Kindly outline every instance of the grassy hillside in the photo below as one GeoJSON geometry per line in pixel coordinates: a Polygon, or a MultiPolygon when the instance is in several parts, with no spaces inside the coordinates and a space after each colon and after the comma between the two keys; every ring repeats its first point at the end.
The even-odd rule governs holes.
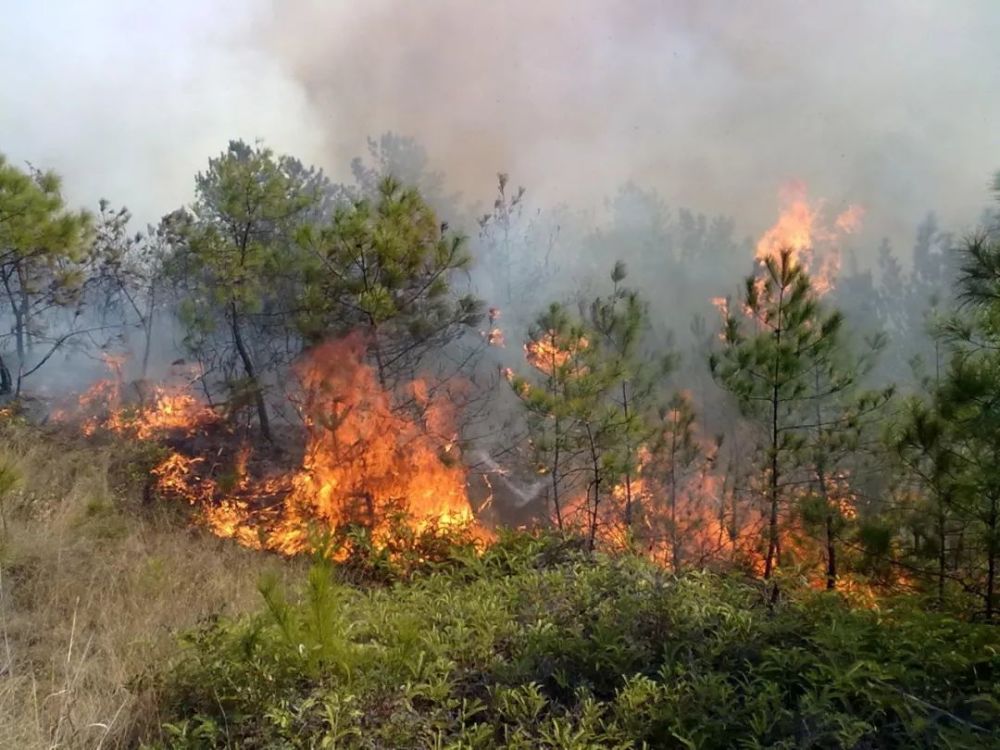
{"type": "Polygon", "coordinates": [[[754,583],[700,572],[675,579],[637,556],[592,557],[573,539],[507,534],[480,556],[460,540],[402,537],[394,554],[373,550],[362,536],[355,538],[348,563],[293,561],[246,550],[190,529],[183,509],[142,502],[142,477],[150,449],[123,443],[71,443],[21,426],[6,429],[0,456],[3,510],[0,692],[0,748],[138,747],[173,748],[640,748],[830,748],[997,747],[1000,737],[1000,630],[923,611],[917,601],[882,601],[877,608],[856,608],[834,595],[793,592],[769,610],[754,583]]]}
{"type": "Polygon", "coordinates": [[[317,564],[294,600],[287,599],[277,584],[264,587],[265,607],[259,616],[208,624],[189,636],[184,656],[165,677],[160,695],[170,720],[164,747],[552,748],[727,747],[996,747],[1000,702],[1000,639],[995,628],[971,626],[904,607],[858,612],[829,597],[804,595],[769,613],[754,586],[702,573],[674,579],[636,557],[589,559],[570,541],[510,537],[478,559],[465,559],[439,572],[387,587],[360,588],[337,581],[337,571],[317,564]]]}
{"type": "Polygon", "coordinates": [[[0,451],[2,530],[0,537],[0,748],[124,747],[159,722],[155,697],[146,685],[148,675],[156,674],[177,650],[177,635],[210,617],[250,612],[260,605],[255,583],[264,572],[298,577],[300,566],[250,552],[188,528],[182,509],[142,505],[142,469],[149,464],[148,447],[130,443],[84,444],[23,426],[9,426],[3,429],[0,451]]]}

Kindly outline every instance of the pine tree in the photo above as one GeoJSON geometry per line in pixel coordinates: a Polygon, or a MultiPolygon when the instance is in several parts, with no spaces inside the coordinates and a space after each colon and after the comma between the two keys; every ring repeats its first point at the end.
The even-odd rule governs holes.
{"type": "Polygon", "coordinates": [[[873,437],[874,417],[885,407],[895,390],[892,386],[871,390],[861,390],[861,382],[874,366],[876,356],[885,343],[881,335],[868,339],[868,347],[860,356],[848,351],[840,340],[833,341],[831,346],[818,348],[811,362],[813,383],[811,434],[807,438],[813,493],[808,510],[814,511],[812,520],[804,513],[804,521],[819,521],[826,562],[826,589],[836,589],[839,573],[837,543],[844,533],[847,522],[858,515],[850,498],[849,475],[852,469],[857,469],[864,452],[864,441],[873,437]]]}
{"type": "Polygon", "coordinates": [[[163,264],[168,248],[163,227],[148,226],[145,233],[130,231],[131,214],[127,208],[112,209],[108,201],[102,199],[100,203],[94,246],[90,261],[90,277],[87,283],[103,321],[116,322],[126,330],[137,328],[142,332],[142,350],[138,375],[142,382],[147,377],[152,349],[154,320],[160,302],[163,264]]]}
{"type": "Polygon", "coordinates": [[[661,411],[662,430],[654,449],[662,470],[667,502],[667,527],[671,557],[671,565],[674,572],[679,572],[685,560],[685,535],[692,530],[681,526],[681,494],[687,483],[689,474],[704,455],[695,433],[696,414],[691,399],[681,393],[676,393],[661,411]]]}
{"type": "Polygon", "coordinates": [[[1000,386],[1000,363],[993,352],[983,356],[962,352],[954,358],[942,388],[943,416],[960,431],[958,444],[963,468],[956,495],[959,513],[968,523],[968,544],[973,556],[970,573],[981,593],[985,619],[990,622],[998,611],[997,595],[998,557],[1000,553],[1000,386]]]}
{"type": "Polygon", "coordinates": [[[583,485],[586,499],[585,531],[590,549],[594,549],[601,526],[621,524],[631,534],[637,501],[634,485],[640,474],[639,454],[653,434],[651,418],[655,411],[656,387],[672,365],[672,357],[649,357],[640,344],[648,319],[646,306],[637,293],[620,285],[626,277],[625,265],[618,262],[611,273],[612,293],[582,307],[580,317],[573,317],[563,305],[554,304],[535,322],[525,346],[529,362],[543,379],[512,376],[512,384],[528,415],[528,426],[544,471],[552,477],[551,497],[558,525],[566,523],[563,511],[566,486],[583,485]],[[614,502],[621,501],[620,515],[614,502]]]}
{"type": "Polygon", "coordinates": [[[955,425],[943,415],[939,382],[930,395],[914,396],[909,399],[891,434],[892,443],[902,463],[904,480],[902,525],[912,536],[912,543],[907,551],[915,569],[919,571],[927,558],[934,558],[935,570],[926,575],[935,581],[937,605],[944,608],[949,581],[955,576],[955,559],[949,559],[949,551],[954,551],[958,535],[962,528],[958,498],[960,490],[961,463],[956,438],[955,425]],[[915,486],[919,495],[909,490],[915,486]]]}
{"type": "MultiPolygon", "coordinates": [[[[550,455],[553,483],[561,476],[564,483],[583,493],[583,529],[589,549],[594,550],[600,528],[619,522],[610,503],[615,486],[627,469],[628,449],[623,447],[622,440],[631,423],[623,418],[621,407],[613,402],[611,394],[617,392],[623,379],[623,364],[606,348],[606,344],[583,316],[575,318],[557,303],[534,326],[526,347],[529,364],[545,375],[543,388],[533,387],[527,379],[514,377],[511,384],[529,413],[529,428],[534,428],[533,440],[542,456],[550,455]]],[[[558,509],[557,522],[563,524],[569,521],[558,509]]],[[[563,501],[553,496],[556,507],[563,501]]],[[[553,484],[554,494],[561,491],[553,484]]]]}
{"type": "Polygon", "coordinates": [[[293,234],[321,197],[311,173],[302,171],[300,163],[286,156],[277,156],[269,149],[234,140],[220,156],[209,160],[208,170],[196,176],[196,201],[191,212],[177,212],[168,222],[174,245],[167,269],[183,297],[182,314],[188,329],[186,341],[191,350],[206,357],[214,332],[221,331],[225,349],[234,353],[222,355],[224,369],[229,370],[229,360],[234,357],[243,371],[244,391],[255,405],[261,434],[271,440],[270,422],[265,394],[265,371],[254,348],[259,338],[250,339],[250,330],[265,309],[271,319],[286,320],[296,295],[280,295],[278,280],[301,264],[293,242],[293,234]]]}
{"type": "Polygon", "coordinates": [[[525,188],[519,187],[508,195],[507,190],[509,175],[505,173],[498,173],[497,178],[498,189],[492,212],[482,215],[479,219],[480,233],[482,238],[487,241],[489,251],[486,259],[494,273],[498,273],[498,279],[493,280],[498,284],[502,304],[509,306],[514,300],[514,280],[515,265],[512,233],[514,226],[521,218],[525,188]]]}
{"type": "Polygon", "coordinates": [[[830,473],[858,432],[864,417],[885,403],[892,391],[857,394],[856,389],[866,368],[846,348],[842,334],[842,316],[838,311],[825,309],[807,274],[788,249],[765,259],[754,276],[747,278],[740,313],[726,309],[722,335],[722,349],[710,355],[709,366],[716,380],[734,395],[744,414],[758,421],[763,428],[757,454],[764,485],[759,491],[766,505],[767,525],[763,577],[769,581],[781,560],[786,525],[805,496],[801,488],[812,487],[823,508],[827,583],[832,589],[837,579],[835,540],[838,532],[837,505],[829,490],[830,473]]]}
{"type": "Polygon", "coordinates": [[[675,359],[672,353],[656,355],[642,347],[642,338],[648,326],[648,308],[637,291],[621,286],[627,275],[626,265],[620,261],[614,265],[611,275],[612,293],[606,298],[599,297],[590,304],[588,322],[600,341],[604,352],[611,360],[618,381],[607,397],[616,414],[617,428],[616,447],[611,453],[615,474],[622,478],[624,493],[624,523],[629,529],[633,527],[635,498],[632,484],[638,479],[640,449],[653,438],[654,430],[651,419],[657,387],[675,366],[675,359]]]}
{"type": "Polygon", "coordinates": [[[298,240],[304,251],[303,297],[298,316],[299,329],[309,343],[353,331],[364,331],[380,385],[393,388],[404,380],[411,380],[428,355],[438,352],[482,319],[483,303],[471,294],[455,295],[456,274],[467,270],[472,262],[464,237],[449,231],[416,188],[407,188],[389,176],[379,182],[374,196],[364,197],[338,208],[328,225],[303,229],[298,240]]]}
{"type": "Polygon", "coordinates": [[[575,489],[578,472],[577,465],[582,449],[579,425],[576,412],[580,407],[579,382],[585,372],[584,351],[591,345],[581,321],[573,319],[568,310],[560,303],[552,303],[536,320],[529,332],[525,347],[527,363],[536,371],[535,377],[511,375],[511,385],[526,412],[529,433],[539,471],[549,478],[548,498],[558,529],[563,530],[568,520],[564,516],[565,495],[575,489]]]}
{"type": "Polygon", "coordinates": [[[66,209],[61,193],[61,182],[57,174],[30,169],[27,173],[11,165],[0,154],[0,281],[7,310],[12,319],[17,358],[17,373],[16,381],[7,362],[0,355],[0,395],[20,391],[21,380],[39,367],[69,337],[65,333],[56,335],[50,342],[50,350],[35,361],[29,361],[33,340],[42,337],[52,311],[73,304],[82,285],[79,271],[89,247],[91,220],[86,212],[73,212],[66,209]]]}
{"type": "MultiPolygon", "coordinates": [[[[946,463],[947,496],[933,482],[929,487],[933,497],[947,498],[947,519],[944,507],[938,509],[942,524],[949,519],[960,531],[965,555],[964,588],[978,591],[987,621],[993,619],[998,609],[996,595],[1000,546],[1000,243],[987,233],[972,237],[962,249],[956,296],[963,307],[942,326],[941,336],[950,347],[951,358],[947,368],[928,397],[929,405],[919,414],[933,415],[922,422],[912,420],[910,429],[924,440],[913,441],[925,456],[946,463]],[[915,428],[929,424],[922,432],[915,428]]],[[[944,564],[939,562],[939,592],[943,586],[944,564]]],[[[942,529],[939,545],[947,540],[942,529]]]]}

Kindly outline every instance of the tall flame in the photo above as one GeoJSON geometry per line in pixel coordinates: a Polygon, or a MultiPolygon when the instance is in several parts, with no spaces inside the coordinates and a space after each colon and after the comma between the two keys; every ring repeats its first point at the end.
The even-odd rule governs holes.
{"type": "Polygon", "coordinates": [[[302,404],[309,438],[303,468],[292,480],[292,493],[287,504],[291,529],[278,544],[288,550],[303,542],[300,531],[308,520],[321,520],[332,529],[349,522],[362,522],[377,534],[394,511],[403,508],[416,521],[418,529],[429,524],[469,525],[474,519],[465,491],[466,477],[454,446],[457,436],[449,397],[433,393],[425,381],[415,381],[408,387],[408,408],[398,406],[378,382],[375,372],[363,360],[363,340],[356,335],[315,348],[298,368],[305,400],[302,404]]]}
{"type": "Polygon", "coordinates": [[[755,257],[760,261],[778,257],[782,251],[790,251],[792,262],[805,268],[810,273],[815,288],[821,293],[829,291],[833,286],[840,267],[839,241],[845,236],[859,230],[864,210],[858,205],[850,205],[833,220],[832,226],[828,226],[824,220],[823,201],[810,201],[805,185],[800,182],[791,182],[779,191],[780,214],[775,224],[766,231],[757,242],[755,257]]]}
{"type": "MultiPolygon", "coordinates": [[[[364,361],[365,347],[361,336],[353,336],[319,346],[303,357],[294,369],[299,381],[297,405],[307,432],[302,464],[288,472],[274,469],[266,447],[260,457],[245,440],[241,441],[221,415],[198,399],[187,385],[157,385],[144,403],[125,404],[120,376],[98,382],[81,396],[75,413],[86,436],[100,429],[145,440],[162,439],[175,448],[152,472],[157,488],[166,495],[182,498],[196,507],[199,519],[216,534],[255,548],[267,548],[290,554],[306,550],[312,530],[335,532],[348,524],[363,524],[376,539],[386,534],[394,516],[404,513],[418,532],[433,525],[470,527],[476,522],[465,492],[466,476],[458,451],[454,407],[461,384],[433,387],[428,381],[415,380],[398,394],[381,386],[374,370],[364,361]]],[[[70,418],[66,409],[58,417],[70,418]]]]}

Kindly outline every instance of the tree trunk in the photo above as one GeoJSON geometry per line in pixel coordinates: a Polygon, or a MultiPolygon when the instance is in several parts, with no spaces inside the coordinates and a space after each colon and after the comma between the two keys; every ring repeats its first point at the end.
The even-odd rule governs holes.
{"type": "Polygon", "coordinates": [[[598,521],[598,508],[600,500],[600,487],[601,479],[599,458],[591,429],[588,424],[587,431],[591,455],[593,478],[591,484],[593,491],[593,501],[590,522],[588,550],[593,552],[596,546],[596,537],[598,521]]]}
{"type": "Polygon", "coordinates": [[[672,566],[675,573],[680,572],[681,560],[681,554],[677,518],[677,494],[674,473],[675,472],[671,471],[670,501],[671,507],[671,516],[670,520],[671,532],[671,544],[672,566]]]}
{"type": "Polygon", "coordinates": [[[831,591],[836,588],[837,580],[837,566],[836,551],[834,541],[834,519],[832,513],[828,513],[826,519],[827,566],[826,589],[831,591]]]}
{"type": "Polygon", "coordinates": [[[16,330],[19,364],[19,368],[24,368],[27,352],[30,348],[30,334],[29,330],[30,320],[30,298],[28,289],[27,274],[23,264],[19,263],[17,267],[19,301],[15,309],[16,330]]]}
{"type": "MultiPolygon", "coordinates": [[[[563,522],[561,504],[559,493],[559,472],[561,456],[561,442],[563,437],[562,428],[562,423],[557,410],[554,422],[554,448],[552,472],[552,495],[558,530],[563,531],[563,522]]],[[[555,336],[554,331],[552,335],[553,345],[551,357],[551,367],[548,385],[549,392],[554,396],[565,397],[564,393],[559,393],[555,381],[556,365],[555,348],[554,344],[555,336]]]]}
{"type": "Polygon", "coordinates": [[[776,559],[779,549],[779,529],[778,514],[779,492],[778,431],[778,387],[776,383],[773,388],[772,403],[771,460],[770,464],[769,493],[770,509],[768,531],[768,548],[765,562],[764,581],[770,580],[776,563],[776,559]]]}
{"type": "Polygon", "coordinates": [[[625,488],[626,492],[625,513],[625,519],[626,527],[631,531],[633,516],[633,505],[631,475],[631,469],[630,464],[632,457],[632,449],[628,434],[629,426],[629,406],[627,382],[622,381],[623,412],[626,432],[625,442],[625,446],[629,464],[625,474],[625,488]]]}
{"type": "Polygon", "coordinates": [[[553,465],[551,474],[552,492],[552,500],[556,519],[557,527],[561,532],[563,529],[563,523],[559,493],[559,481],[558,477],[560,462],[560,432],[561,426],[558,417],[555,423],[555,442],[553,458],[553,465]]]}
{"type": "MultiPolygon", "coordinates": [[[[783,321],[781,315],[784,296],[784,287],[779,291],[778,304],[778,318],[775,328],[775,346],[774,369],[772,375],[771,404],[771,453],[769,487],[770,513],[768,531],[768,550],[765,563],[764,580],[770,581],[780,553],[779,518],[779,428],[780,384],[779,380],[780,354],[783,321]]],[[[779,594],[776,584],[771,590],[770,601],[772,605],[776,602],[779,594]]]]}
{"type": "Polygon", "coordinates": [[[154,322],[155,298],[155,286],[150,288],[150,295],[145,318],[143,321],[144,334],[145,338],[140,377],[143,381],[147,380],[149,363],[151,352],[153,326],[154,322]]]}
{"type": "Polygon", "coordinates": [[[14,312],[15,314],[15,319],[14,323],[15,327],[16,349],[19,363],[23,363],[25,357],[24,330],[20,307],[16,307],[14,312]]]}
{"type": "Polygon", "coordinates": [[[815,371],[815,397],[816,436],[815,457],[817,484],[825,512],[825,538],[827,562],[826,571],[826,590],[835,590],[837,582],[837,568],[835,544],[835,510],[831,504],[826,479],[822,413],[819,400],[820,388],[820,373],[818,367],[815,371]]]}
{"type": "Polygon", "coordinates": [[[18,369],[23,369],[26,355],[25,346],[24,325],[23,312],[20,305],[16,304],[13,309],[14,315],[14,323],[17,359],[18,359],[18,369]]]}
{"type": "Polygon", "coordinates": [[[668,477],[669,485],[670,519],[670,537],[672,566],[674,573],[679,573],[681,557],[679,546],[679,539],[677,519],[677,508],[676,445],[676,431],[671,433],[670,466],[668,477]]]}
{"type": "MultiPolygon", "coordinates": [[[[12,267],[4,270],[2,277],[3,284],[13,314],[15,318],[15,332],[20,332],[19,317],[19,307],[10,282],[13,272],[12,267]]],[[[13,378],[10,370],[5,361],[0,358],[0,393],[7,394],[13,392],[13,378]]],[[[20,371],[23,360],[22,349],[19,334],[18,337],[18,354],[19,358],[18,367],[20,371]]]]}
{"type": "Polygon", "coordinates": [[[382,389],[386,389],[387,385],[387,379],[381,346],[379,338],[379,331],[378,326],[373,317],[369,315],[371,328],[371,341],[372,349],[376,362],[378,381],[382,389]]]}
{"type": "Polygon", "coordinates": [[[247,378],[252,388],[262,436],[269,441],[273,441],[266,404],[261,386],[258,379],[250,353],[244,342],[239,323],[237,306],[235,302],[231,302],[230,309],[231,326],[234,343],[243,364],[247,378]]]}
{"type": "Polygon", "coordinates": [[[945,582],[947,566],[946,527],[943,499],[938,492],[938,522],[937,526],[938,538],[938,579],[937,583],[938,593],[938,604],[939,608],[944,609],[945,582]]]}
{"type": "Polygon", "coordinates": [[[0,395],[7,395],[12,393],[13,389],[13,379],[10,371],[5,361],[1,355],[0,358],[0,395]]]}
{"type": "Polygon", "coordinates": [[[775,564],[775,560],[778,550],[778,506],[772,489],[771,503],[770,510],[768,532],[768,549],[765,562],[764,577],[765,582],[771,578],[775,564]]]}
{"type": "Polygon", "coordinates": [[[596,537],[598,521],[599,489],[599,480],[595,479],[593,485],[593,490],[594,494],[590,524],[588,544],[588,551],[593,552],[596,547],[596,537]]]}
{"type": "Polygon", "coordinates": [[[987,575],[985,595],[985,617],[988,622],[992,621],[995,611],[995,596],[996,576],[998,545],[998,524],[1000,520],[998,510],[998,499],[995,495],[990,498],[990,511],[988,521],[987,556],[987,575]]]}
{"type": "Polygon", "coordinates": [[[826,572],[826,590],[835,590],[837,583],[837,562],[835,544],[835,510],[831,505],[826,482],[825,467],[821,458],[817,463],[817,469],[818,485],[822,501],[826,510],[825,527],[826,540],[825,540],[827,561],[826,572]]]}

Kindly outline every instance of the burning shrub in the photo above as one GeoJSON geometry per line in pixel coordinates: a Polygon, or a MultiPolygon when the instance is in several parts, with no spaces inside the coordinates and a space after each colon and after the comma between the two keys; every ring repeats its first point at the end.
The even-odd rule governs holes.
{"type": "MultiPolygon", "coordinates": [[[[293,478],[288,507],[291,527],[309,519],[319,520],[333,529],[345,524],[360,524],[369,529],[376,542],[386,535],[394,512],[402,507],[414,521],[418,532],[424,525],[467,526],[474,520],[465,492],[465,471],[457,461],[446,461],[457,440],[445,395],[434,394],[423,381],[412,382],[404,396],[404,406],[379,384],[375,372],[363,360],[363,341],[357,335],[316,347],[297,367],[304,396],[301,406],[308,436],[303,469],[293,478]]],[[[303,542],[291,529],[276,547],[292,551],[303,542]]]]}
{"type": "Polygon", "coordinates": [[[476,523],[465,492],[466,475],[460,460],[453,411],[456,383],[445,389],[416,379],[398,393],[382,387],[373,369],[365,361],[365,341],[358,335],[316,346],[296,364],[298,386],[294,403],[304,424],[305,440],[300,466],[288,467],[287,457],[267,446],[254,445],[220,414],[202,403],[189,388],[177,383],[149,388],[149,398],[142,402],[124,397],[119,367],[115,378],[98,382],[82,396],[74,415],[88,437],[100,430],[120,434],[151,446],[151,452],[166,451],[148,470],[154,489],[162,496],[184,500],[194,507],[197,518],[216,534],[247,546],[292,554],[313,550],[315,531],[328,532],[338,541],[330,552],[344,556],[370,545],[389,555],[434,559],[434,554],[412,553],[442,534],[448,538],[469,534],[476,523]],[[402,542],[407,524],[411,539],[402,542]]]}

